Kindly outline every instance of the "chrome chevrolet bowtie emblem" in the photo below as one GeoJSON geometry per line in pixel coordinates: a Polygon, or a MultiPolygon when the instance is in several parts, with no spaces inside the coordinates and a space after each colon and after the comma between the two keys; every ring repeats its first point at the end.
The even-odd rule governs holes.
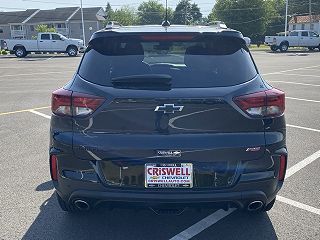
{"type": "Polygon", "coordinates": [[[173,112],[177,111],[181,112],[183,110],[184,106],[176,106],[173,104],[165,104],[162,106],[157,106],[154,111],[158,112],[162,111],[160,112],[169,113],[175,113],[173,112]]]}

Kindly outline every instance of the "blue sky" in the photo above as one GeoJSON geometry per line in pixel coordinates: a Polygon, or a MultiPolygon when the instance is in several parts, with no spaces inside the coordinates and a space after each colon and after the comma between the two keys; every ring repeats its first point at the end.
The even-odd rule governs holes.
{"type": "MultiPolygon", "coordinates": [[[[29,8],[43,9],[47,9],[59,7],[76,6],[80,6],[80,0],[71,0],[67,1],[63,0],[0,0],[0,11],[12,11],[23,10],[29,8]]],[[[113,8],[119,8],[123,5],[129,5],[133,7],[137,8],[138,6],[144,0],[87,0],[83,0],[84,7],[99,6],[104,7],[108,1],[109,1],[113,8]]],[[[205,16],[209,14],[214,5],[215,0],[193,0],[193,2],[197,3],[201,10],[201,11],[205,16]]],[[[175,7],[175,6],[179,0],[168,0],[168,5],[171,7],[175,7]]],[[[159,0],[160,2],[165,3],[165,0],[159,0]]]]}

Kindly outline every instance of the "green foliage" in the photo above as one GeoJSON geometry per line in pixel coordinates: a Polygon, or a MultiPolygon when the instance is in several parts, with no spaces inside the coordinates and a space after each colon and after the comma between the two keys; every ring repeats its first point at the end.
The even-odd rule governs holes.
{"type": "Polygon", "coordinates": [[[268,21],[274,17],[275,11],[270,3],[270,0],[217,0],[212,12],[209,16],[210,21],[216,20],[220,20],[225,22],[228,27],[236,29],[242,32],[246,36],[250,37],[254,40],[262,39],[265,34],[268,21]]]}
{"type": "Polygon", "coordinates": [[[37,24],[36,28],[35,28],[37,32],[56,32],[56,29],[51,27],[48,27],[48,25],[42,24],[38,25],[37,24]]]}
{"type": "Polygon", "coordinates": [[[172,20],[174,24],[193,24],[201,21],[202,17],[202,12],[201,14],[200,9],[197,4],[189,2],[191,1],[189,0],[180,0],[180,1],[177,5],[175,10],[173,14],[173,20],[172,20]]]}
{"type": "Polygon", "coordinates": [[[9,52],[5,50],[1,50],[3,51],[0,51],[1,55],[7,55],[8,53],[9,52]]]}
{"type": "Polygon", "coordinates": [[[269,14],[266,25],[266,31],[265,35],[274,35],[280,32],[284,31],[285,25],[285,0],[268,0],[267,3],[268,10],[269,14]]]}
{"type": "MultiPolygon", "coordinates": [[[[288,11],[290,15],[305,15],[309,14],[309,0],[289,0],[288,11]]],[[[314,15],[320,14],[320,1],[318,0],[311,0],[311,10],[314,15]]]]}
{"type": "Polygon", "coordinates": [[[105,24],[110,21],[116,21],[120,23],[122,25],[128,26],[129,25],[135,25],[139,23],[137,14],[136,13],[135,9],[126,5],[120,8],[121,9],[112,10],[110,5],[107,13],[107,17],[105,21],[105,24]]]}
{"type": "MultiPolygon", "coordinates": [[[[164,22],[165,16],[165,8],[163,4],[162,4],[157,0],[149,0],[149,1],[141,3],[138,9],[139,23],[142,24],[161,24],[163,20],[164,22]]],[[[172,11],[171,9],[169,10],[168,8],[168,18],[169,22],[172,15],[172,11]]]]}

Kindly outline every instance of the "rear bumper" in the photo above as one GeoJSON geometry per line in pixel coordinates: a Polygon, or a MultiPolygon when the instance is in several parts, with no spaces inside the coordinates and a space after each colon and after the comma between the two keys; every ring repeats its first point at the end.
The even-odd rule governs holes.
{"type": "Polygon", "coordinates": [[[204,207],[207,205],[227,205],[242,208],[246,207],[250,202],[259,200],[266,204],[272,201],[281,187],[282,183],[277,181],[277,179],[269,179],[264,181],[239,183],[231,189],[215,191],[194,191],[190,190],[184,191],[142,191],[110,189],[106,189],[98,183],[84,183],[84,186],[79,185],[79,181],[65,179],[57,183],[55,183],[58,194],[67,202],[72,203],[76,200],[80,199],[88,202],[93,206],[103,203],[120,206],[143,206],[147,207],[160,206],[170,206],[177,205],[185,207],[191,206],[196,207],[204,207]],[[67,188],[71,191],[66,194],[67,188]],[[71,190],[70,187],[74,188],[71,190]]]}

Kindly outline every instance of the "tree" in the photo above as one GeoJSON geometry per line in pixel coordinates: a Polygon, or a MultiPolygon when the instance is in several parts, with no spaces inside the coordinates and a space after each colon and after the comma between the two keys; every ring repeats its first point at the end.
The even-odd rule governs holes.
{"type": "Polygon", "coordinates": [[[190,1],[191,0],[180,0],[180,1],[177,5],[175,10],[173,14],[173,23],[178,24],[190,24],[199,22],[201,20],[202,16],[200,9],[197,4],[193,3],[192,5],[190,1]]]}
{"type": "Polygon", "coordinates": [[[106,21],[107,19],[106,23],[107,22],[111,21],[110,17],[111,19],[113,12],[113,10],[109,2],[108,1],[105,9],[106,15],[106,21]]]}
{"type": "Polygon", "coordinates": [[[139,7],[138,8],[138,12],[139,20],[140,24],[161,24],[165,17],[165,6],[164,8],[163,4],[159,3],[158,0],[149,0],[149,1],[141,3],[139,7]]]}
{"type": "MultiPolygon", "coordinates": [[[[124,6],[119,9],[113,10],[112,10],[111,6],[110,6],[107,18],[105,22],[105,24],[110,21],[114,21],[118,22],[122,25],[134,25],[138,23],[138,17],[136,13],[135,9],[128,6],[124,6]]],[[[108,3],[107,6],[108,8],[108,3]]]]}
{"type": "Polygon", "coordinates": [[[268,22],[270,10],[268,5],[270,0],[217,0],[211,14],[209,15],[210,21],[217,20],[224,21],[228,27],[233,28],[242,32],[246,36],[250,37],[254,41],[261,40],[264,35],[266,31],[266,27],[268,22]]]}
{"type": "Polygon", "coordinates": [[[268,9],[269,15],[268,13],[269,18],[267,21],[266,31],[265,35],[275,35],[275,34],[280,32],[284,32],[285,26],[285,0],[269,0],[267,5],[269,10],[268,9]]]}
{"type": "MultiPolygon", "coordinates": [[[[288,8],[290,16],[291,15],[308,15],[309,13],[309,0],[289,0],[288,8]]],[[[320,14],[320,1],[318,0],[311,0],[311,10],[314,15],[320,14]]]]}
{"type": "Polygon", "coordinates": [[[37,32],[56,32],[56,29],[53,27],[48,27],[48,25],[42,24],[38,25],[37,25],[35,29],[36,29],[37,32]]]}

